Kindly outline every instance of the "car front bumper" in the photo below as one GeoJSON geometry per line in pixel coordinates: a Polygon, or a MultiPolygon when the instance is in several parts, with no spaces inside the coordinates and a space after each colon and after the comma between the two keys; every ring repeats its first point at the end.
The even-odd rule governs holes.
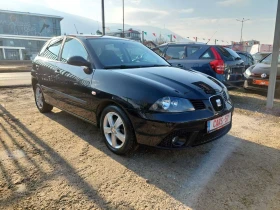
{"type": "MultiPolygon", "coordinates": [[[[263,92],[267,92],[268,88],[269,87],[265,85],[261,85],[253,84],[253,79],[260,80],[264,80],[269,81],[269,79],[255,78],[254,78],[250,76],[250,77],[247,78],[244,82],[244,88],[247,89],[259,91],[263,92]]],[[[276,81],[276,90],[280,90],[280,81],[278,78],[276,81]]]]}
{"type": "Polygon", "coordinates": [[[138,143],[141,144],[163,148],[170,149],[187,148],[185,147],[195,146],[217,139],[229,132],[231,128],[231,123],[220,129],[210,133],[207,133],[207,123],[208,121],[222,116],[229,113],[233,113],[233,108],[232,104],[226,102],[226,106],[223,111],[217,112],[213,112],[212,108],[207,106],[205,110],[198,110],[190,112],[178,113],[152,113],[139,116],[139,113],[130,112],[129,115],[133,125],[138,143]],[[179,147],[172,144],[172,139],[175,137],[184,138],[185,140],[185,144],[179,147]]]}

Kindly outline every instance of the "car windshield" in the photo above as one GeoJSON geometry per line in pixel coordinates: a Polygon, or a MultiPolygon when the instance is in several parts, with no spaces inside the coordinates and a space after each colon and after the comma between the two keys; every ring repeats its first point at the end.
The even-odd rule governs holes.
{"type": "Polygon", "coordinates": [[[110,69],[131,68],[150,67],[163,66],[169,66],[169,64],[162,58],[154,52],[146,47],[142,44],[137,42],[121,39],[117,39],[103,38],[101,39],[93,38],[87,40],[90,44],[100,62],[104,67],[106,69],[110,69]]]}
{"type": "MultiPolygon", "coordinates": [[[[260,63],[269,64],[271,64],[272,58],[272,54],[270,54],[270,55],[264,58],[260,63]]],[[[280,64],[280,54],[278,57],[278,64],[280,64]]]]}

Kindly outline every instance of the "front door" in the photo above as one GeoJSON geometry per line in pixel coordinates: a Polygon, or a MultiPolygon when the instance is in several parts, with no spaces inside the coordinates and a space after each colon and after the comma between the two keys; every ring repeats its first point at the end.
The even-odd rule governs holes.
{"type": "Polygon", "coordinates": [[[62,100],[61,108],[74,114],[91,121],[95,121],[92,106],[92,101],[93,97],[91,85],[93,75],[94,71],[90,74],[84,73],[84,67],[67,64],[68,58],[75,56],[80,56],[90,61],[89,55],[82,43],[78,40],[74,38],[67,38],[64,44],[61,55],[61,60],[58,65],[59,70],[61,90],[62,100]]]}
{"type": "Polygon", "coordinates": [[[38,76],[39,81],[38,81],[42,88],[44,93],[45,101],[55,106],[59,106],[60,96],[60,95],[56,93],[59,92],[60,84],[57,64],[59,63],[58,59],[61,46],[62,45],[63,37],[59,37],[52,40],[48,43],[43,48],[39,54],[36,58],[33,63],[33,68],[36,68],[37,78],[38,76]]]}

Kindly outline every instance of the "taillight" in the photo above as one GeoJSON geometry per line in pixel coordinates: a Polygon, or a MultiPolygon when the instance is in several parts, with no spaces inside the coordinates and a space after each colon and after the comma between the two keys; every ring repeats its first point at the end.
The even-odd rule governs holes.
{"type": "Polygon", "coordinates": [[[224,74],[225,69],[225,65],[223,60],[222,59],[220,55],[214,47],[212,47],[210,48],[213,54],[214,54],[215,60],[211,61],[210,64],[211,68],[218,74],[224,74]]]}

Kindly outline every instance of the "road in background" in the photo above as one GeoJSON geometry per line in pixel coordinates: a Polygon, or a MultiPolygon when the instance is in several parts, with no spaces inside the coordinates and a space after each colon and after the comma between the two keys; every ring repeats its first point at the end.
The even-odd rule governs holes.
{"type": "Polygon", "coordinates": [[[0,87],[16,86],[20,86],[31,85],[31,76],[30,72],[19,72],[15,73],[0,73],[0,87]]]}

